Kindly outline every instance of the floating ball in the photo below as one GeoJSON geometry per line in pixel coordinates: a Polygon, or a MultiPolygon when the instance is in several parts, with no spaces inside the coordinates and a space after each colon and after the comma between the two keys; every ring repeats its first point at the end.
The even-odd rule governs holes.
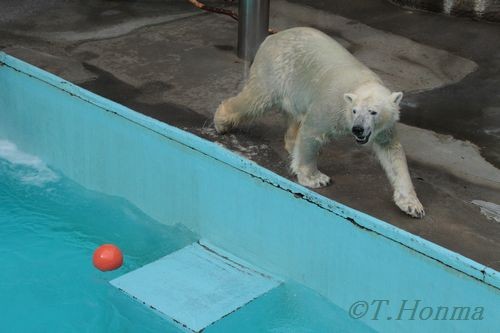
{"type": "Polygon", "coordinates": [[[121,250],[117,246],[110,244],[104,244],[96,249],[93,255],[93,263],[95,267],[102,271],[108,271],[117,269],[121,267],[123,263],[123,256],[121,250]]]}

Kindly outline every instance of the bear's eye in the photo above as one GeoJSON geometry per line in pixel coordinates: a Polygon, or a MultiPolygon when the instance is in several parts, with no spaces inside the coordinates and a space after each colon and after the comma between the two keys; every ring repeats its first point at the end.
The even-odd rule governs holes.
{"type": "Polygon", "coordinates": [[[356,114],[357,110],[356,112],[356,109],[354,109],[352,110],[353,114],[356,114]]]}
{"type": "Polygon", "coordinates": [[[378,113],[378,112],[371,110],[369,111],[371,115],[377,115],[378,113]]]}

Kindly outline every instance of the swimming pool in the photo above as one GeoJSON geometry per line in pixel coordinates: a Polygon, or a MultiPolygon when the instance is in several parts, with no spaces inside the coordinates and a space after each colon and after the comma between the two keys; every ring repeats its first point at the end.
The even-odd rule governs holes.
{"type": "Polygon", "coordinates": [[[0,281],[0,311],[2,315],[2,330],[9,332],[177,332],[176,328],[141,305],[131,300],[108,283],[110,279],[132,270],[188,244],[195,239],[193,234],[181,226],[171,227],[157,223],[123,200],[86,190],[77,184],[53,171],[37,158],[20,152],[12,142],[0,140],[0,240],[0,281]],[[107,242],[118,244],[125,254],[125,265],[117,271],[106,273],[100,272],[92,266],[92,254],[96,247],[107,242]]]}
{"type": "MultiPolygon", "coordinates": [[[[0,280],[0,311],[3,317],[2,328],[10,332],[182,332],[179,328],[110,285],[111,279],[138,268],[197,240],[197,236],[181,225],[173,226],[158,223],[124,200],[87,190],[49,168],[38,158],[22,152],[11,142],[0,139],[0,240],[0,280]],[[107,242],[117,244],[125,255],[124,265],[118,271],[100,272],[92,266],[91,257],[96,247],[107,242]]],[[[233,314],[205,330],[208,332],[270,332],[351,332],[354,328],[358,332],[373,332],[367,326],[349,319],[348,314],[313,292],[299,285],[286,284],[267,294],[240,312],[233,314]]]]}
{"type": "MultiPolygon", "coordinates": [[[[0,138],[18,144],[20,150],[38,156],[57,172],[59,179],[69,179],[85,189],[108,198],[120,198],[117,203],[132,207],[154,225],[152,230],[178,230],[202,239],[258,268],[277,276],[286,282],[205,329],[222,332],[234,331],[234,327],[260,327],[264,330],[287,331],[302,327],[304,331],[329,331],[334,323],[355,332],[369,330],[384,332],[469,332],[473,330],[494,332],[500,321],[500,315],[497,310],[500,297],[500,280],[498,272],[374,218],[316,194],[222,148],[188,133],[146,117],[6,55],[0,52],[0,138]],[[349,317],[349,311],[360,302],[374,303],[377,299],[399,304],[406,300],[421,300],[424,307],[484,307],[484,316],[475,320],[434,320],[430,317],[394,320],[389,315],[378,321],[373,316],[349,317]],[[269,319],[264,313],[274,313],[269,319]]],[[[108,236],[105,226],[97,226],[95,237],[108,236]]],[[[155,259],[144,254],[144,261],[155,259]]]]}

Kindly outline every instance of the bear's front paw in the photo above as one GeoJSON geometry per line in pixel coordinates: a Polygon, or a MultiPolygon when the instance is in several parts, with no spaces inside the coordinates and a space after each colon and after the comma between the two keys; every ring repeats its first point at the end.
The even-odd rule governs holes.
{"type": "Polygon", "coordinates": [[[423,206],[415,195],[397,195],[395,199],[396,204],[402,211],[415,218],[422,218],[426,215],[423,206]]]}
{"type": "Polygon", "coordinates": [[[302,174],[300,173],[296,176],[298,177],[298,181],[300,184],[310,188],[319,188],[324,187],[330,184],[331,182],[331,178],[324,174],[319,171],[317,171],[311,174],[302,174]]]}

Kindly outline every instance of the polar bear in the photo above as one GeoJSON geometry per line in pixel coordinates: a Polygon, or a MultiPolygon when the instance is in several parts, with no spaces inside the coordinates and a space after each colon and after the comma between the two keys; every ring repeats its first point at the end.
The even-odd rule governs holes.
{"type": "Polygon", "coordinates": [[[317,159],[320,148],[325,142],[343,135],[352,134],[358,144],[369,144],[373,149],[388,177],[394,191],[393,199],[400,209],[413,217],[422,218],[425,214],[424,209],[417,197],[409,174],[405,154],[396,134],[395,124],[399,119],[399,105],[403,96],[402,92],[392,92],[384,86],[380,78],[373,72],[359,61],[337,42],[325,34],[314,29],[301,27],[289,29],[267,37],[258,50],[250,70],[249,77],[242,91],[236,96],[223,101],[218,108],[214,116],[214,124],[218,133],[225,133],[243,121],[252,119],[274,108],[280,108],[287,116],[289,124],[284,138],[286,150],[291,154],[291,170],[297,177],[300,184],[312,188],[324,187],[330,183],[330,178],[317,169],[317,159]]]}

